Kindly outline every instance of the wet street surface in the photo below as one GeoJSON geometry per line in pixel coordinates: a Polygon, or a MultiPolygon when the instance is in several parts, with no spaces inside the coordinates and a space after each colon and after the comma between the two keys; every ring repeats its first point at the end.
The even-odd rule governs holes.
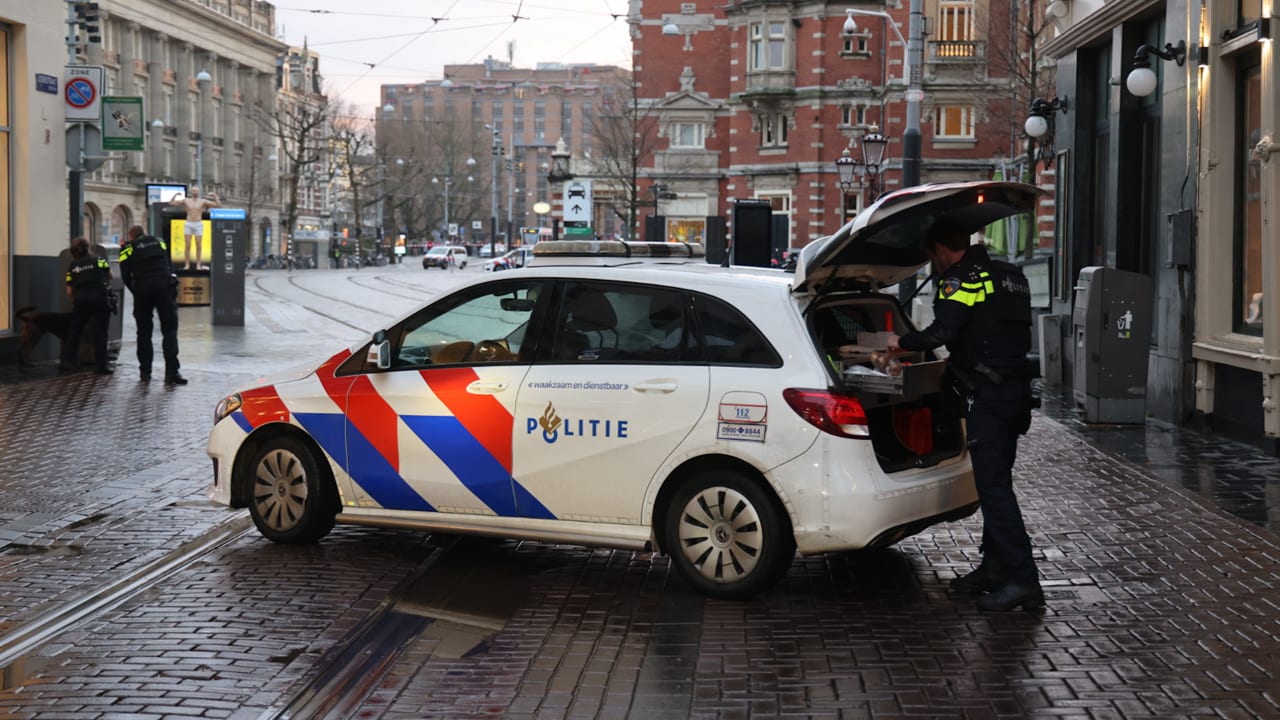
{"type": "Polygon", "coordinates": [[[263,374],[320,359],[437,295],[460,277],[409,265],[356,271],[250,272],[244,328],[212,327],[208,308],[182,308],[181,354],[188,387],[138,382],[130,319],[115,376],[56,376],[49,365],[0,376],[0,669],[0,718],[525,718],[1280,718],[1280,462],[1251,447],[1172,427],[1088,427],[1061,394],[1050,392],[1021,446],[1015,477],[1049,602],[1044,612],[983,613],[946,583],[978,562],[980,516],[932,528],[887,550],[797,558],[782,584],[750,603],[707,600],[682,583],[661,555],[341,526],[314,547],[284,547],[259,537],[244,512],[218,508],[203,498],[212,470],[204,448],[217,399],[263,374]]]}

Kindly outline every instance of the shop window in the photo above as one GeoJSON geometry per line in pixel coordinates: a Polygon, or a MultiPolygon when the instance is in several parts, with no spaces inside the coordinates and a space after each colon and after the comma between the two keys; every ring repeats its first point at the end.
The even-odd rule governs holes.
{"type": "Polygon", "coordinates": [[[1261,136],[1262,115],[1261,70],[1260,56],[1255,50],[1249,58],[1242,58],[1237,81],[1236,179],[1235,208],[1235,305],[1233,312],[1237,332],[1261,335],[1265,328],[1265,318],[1263,312],[1263,280],[1261,162],[1252,152],[1261,136]]]}
{"type": "Polygon", "coordinates": [[[975,136],[975,115],[974,108],[970,106],[939,106],[935,111],[935,139],[942,140],[973,140],[975,136]]]}

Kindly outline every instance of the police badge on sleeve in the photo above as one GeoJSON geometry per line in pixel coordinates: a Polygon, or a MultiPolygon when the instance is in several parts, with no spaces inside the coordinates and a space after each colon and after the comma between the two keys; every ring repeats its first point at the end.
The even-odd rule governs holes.
{"type": "Polygon", "coordinates": [[[941,281],[939,288],[940,295],[944,298],[948,298],[957,292],[960,288],[962,283],[960,279],[956,277],[947,277],[941,281]]]}

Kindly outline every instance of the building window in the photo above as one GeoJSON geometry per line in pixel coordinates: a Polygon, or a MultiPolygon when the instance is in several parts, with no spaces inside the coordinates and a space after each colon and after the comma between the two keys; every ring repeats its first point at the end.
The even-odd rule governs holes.
{"type": "Polygon", "coordinates": [[[779,21],[750,24],[749,61],[749,70],[756,71],[786,69],[786,23],[779,21]]]}
{"type": "Polygon", "coordinates": [[[866,106],[856,105],[858,106],[843,106],[841,109],[841,125],[853,125],[860,126],[866,124],[866,106]]]}
{"type": "Polygon", "coordinates": [[[761,131],[760,146],[765,147],[786,147],[788,140],[789,123],[785,113],[773,113],[761,117],[761,131]]]}
{"type": "Polygon", "coordinates": [[[1251,153],[1261,136],[1262,118],[1261,67],[1260,56],[1256,51],[1240,66],[1237,88],[1237,171],[1234,214],[1236,219],[1235,244],[1235,325],[1238,332],[1259,335],[1264,332],[1265,320],[1263,313],[1263,279],[1261,161],[1251,153]]]}
{"type": "Polygon", "coordinates": [[[975,114],[972,106],[938,106],[935,112],[935,139],[946,140],[973,140],[975,136],[975,114]]]}
{"type": "Polygon", "coordinates": [[[671,141],[672,147],[701,149],[705,147],[705,126],[700,123],[676,123],[671,141]]]}
{"type": "Polygon", "coordinates": [[[974,39],[973,27],[974,7],[972,0],[939,0],[939,18],[937,32],[938,41],[970,41],[974,39]]]}
{"type": "Polygon", "coordinates": [[[870,55],[867,45],[869,34],[858,34],[851,36],[843,37],[842,55],[847,56],[857,55],[862,56],[870,55]]]}

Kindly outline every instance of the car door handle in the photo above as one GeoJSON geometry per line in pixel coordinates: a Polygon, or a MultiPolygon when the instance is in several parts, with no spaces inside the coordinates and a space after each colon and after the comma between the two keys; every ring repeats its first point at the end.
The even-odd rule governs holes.
{"type": "Polygon", "coordinates": [[[505,391],[508,387],[508,383],[501,381],[492,382],[480,381],[474,381],[466,387],[468,393],[482,395],[499,393],[505,391]]]}
{"type": "Polygon", "coordinates": [[[678,387],[678,383],[671,381],[651,381],[637,384],[633,386],[636,391],[650,393],[670,393],[675,391],[678,387]]]}

